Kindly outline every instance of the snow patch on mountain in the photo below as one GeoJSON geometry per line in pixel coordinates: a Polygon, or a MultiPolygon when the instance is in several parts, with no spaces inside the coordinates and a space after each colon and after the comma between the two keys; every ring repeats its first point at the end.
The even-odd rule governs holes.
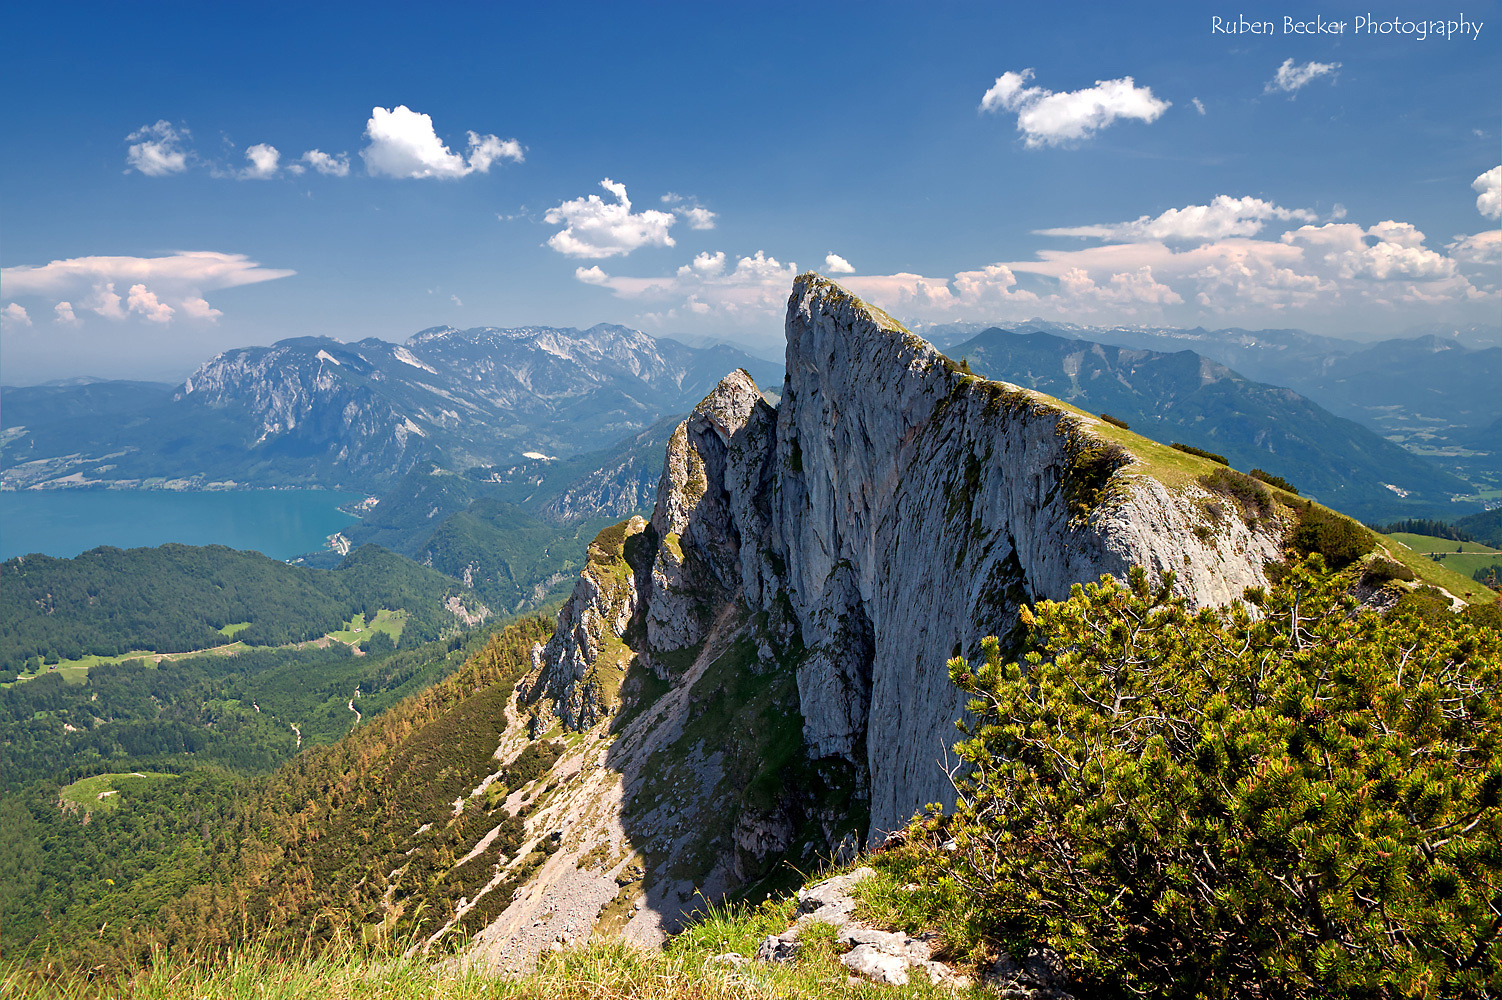
{"type": "Polygon", "coordinates": [[[438,373],[435,369],[419,360],[412,352],[405,347],[401,346],[397,346],[393,351],[393,355],[397,360],[406,364],[420,369],[436,375],[438,373]]]}

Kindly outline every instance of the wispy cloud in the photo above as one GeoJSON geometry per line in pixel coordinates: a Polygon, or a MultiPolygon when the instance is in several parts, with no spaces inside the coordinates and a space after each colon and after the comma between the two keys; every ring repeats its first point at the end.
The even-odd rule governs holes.
{"type": "Polygon", "coordinates": [[[1220,195],[1206,205],[1192,205],[1167,210],[1155,217],[1142,216],[1132,221],[1046,229],[1035,231],[1040,235],[1134,241],[1161,240],[1172,242],[1202,241],[1234,236],[1253,236],[1271,220],[1311,222],[1317,221],[1317,214],[1307,209],[1287,209],[1267,201],[1252,197],[1236,198],[1220,195]]]}
{"type": "Polygon", "coordinates": [[[0,269],[0,278],[9,296],[51,299],[59,322],[76,323],[80,307],[106,319],[120,320],[132,315],[163,325],[178,317],[211,322],[223,315],[202,297],[205,292],[273,280],[293,275],[295,271],[263,267],[243,255],[212,252],[182,252],[164,257],[86,257],[56,260],[44,265],[22,265],[0,269]],[[128,288],[125,298],[116,292],[116,286],[128,288]]]}
{"type": "Polygon", "coordinates": [[[127,173],[132,169],[148,176],[159,177],[187,171],[190,153],[183,145],[191,137],[187,128],[175,127],[167,120],[160,120],[153,124],[147,125],[129,134],[125,141],[130,144],[127,149],[127,173]]]}
{"type": "Polygon", "coordinates": [[[325,153],[317,149],[307,151],[303,154],[302,161],[320,174],[337,177],[345,177],[349,175],[350,169],[350,161],[347,153],[342,153],[335,155],[325,153]]]}
{"type": "Polygon", "coordinates": [[[784,307],[791,282],[798,272],[795,263],[784,264],[762,251],[731,261],[723,251],[713,253],[701,252],[671,275],[657,278],[616,277],[608,274],[598,266],[576,268],[575,275],[580,282],[609,289],[617,298],[644,304],[649,309],[637,318],[645,324],[660,326],[688,319],[716,319],[735,325],[761,321],[784,307]]]}
{"type": "Polygon", "coordinates": [[[1265,86],[1264,93],[1286,93],[1293,94],[1316,79],[1326,76],[1334,77],[1341,66],[1339,62],[1323,63],[1313,61],[1298,65],[1290,57],[1279,67],[1274,76],[1265,86]]]}
{"type": "Polygon", "coordinates": [[[663,204],[673,206],[672,211],[681,218],[685,219],[692,230],[712,230],[716,228],[717,213],[701,206],[697,198],[669,192],[660,198],[663,204]]]}

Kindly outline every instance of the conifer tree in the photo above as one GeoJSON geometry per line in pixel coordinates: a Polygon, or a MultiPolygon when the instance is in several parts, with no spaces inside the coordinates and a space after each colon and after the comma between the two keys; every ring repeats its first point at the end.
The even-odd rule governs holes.
{"type": "Polygon", "coordinates": [[[1091,995],[1230,996],[1487,996],[1502,980],[1502,636],[1457,614],[1433,620],[1401,608],[1386,617],[1359,608],[1317,555],[1291,564],[1271,591],[1248,590],[1248,606],[1192,611],[1171,594],[1171,575],[1154,586],[1138,568],[1125,585],[1107,579],[1023,612],[1037,645],[1020,663],[1005,663],[996,639],[986,639],[983,663],[950,660],[951,677],[973,698],[963,732],[956,815],[941,820],[953,843],[931,855],[937,878],[954,880],[991,936],[1012,950],[1040,943],[1056,950],[1091,995]]]}

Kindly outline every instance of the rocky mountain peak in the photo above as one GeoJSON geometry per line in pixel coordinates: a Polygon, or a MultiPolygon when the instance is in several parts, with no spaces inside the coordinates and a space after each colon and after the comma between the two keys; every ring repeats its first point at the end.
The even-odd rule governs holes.
{"type": "Polygon", "coordinates": [[[899,828],[921,804],[952,799],[941,762],[965,703],[947,677],[947,658],[975,654],[984,635],[1014,636],[1022,603],[1067,597],[1072,584],[1137,566],[1177,572],[1177,589],[1200,605],[1237,599],[1245,586],[1266,583],[1263,565],[1281,554],[1281,525],[1206,514],[1210,497],[1192,482],[1159,471],[1162,447],[1122,432],[1125,449],[1105,435],[1118,432],[1037,392],[974,377],[888,316],[817,274],[798,276],[788,303],[786,375],[775,410],[743,370],[725,377],[670,438],[654,511],[646,524],[624,529],[610,556],[586,571],[538,665],[530,696],[541,728],[557,713],[571,728],[588,728],[615,711],[614,692],[634,661],[673,684],[685,665],[728,643],[747,643],[757,654],[743,669],[795,678],[804,754],[812,761],[842,761],[858,775],[857,799],[869,798],[869,834],[899,828]]]}

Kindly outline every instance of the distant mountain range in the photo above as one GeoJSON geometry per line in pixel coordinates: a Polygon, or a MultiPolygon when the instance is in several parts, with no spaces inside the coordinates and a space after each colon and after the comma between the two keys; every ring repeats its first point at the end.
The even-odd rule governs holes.
{"type": "MultiPolygon", "coordinates": [[[[1495,431],[1502,413],[1502,328],[1482,326],[1416,328],[1403,337],[1373,342],[1320,336],[1296,329],[1263,330],[1143,327],[1096,327],[1033,320],[999,326],[1016,333],[1046,333],[1072,340],[1171,353],[1188,349],[1256,381],[1293,389],[1336,415],[1352,419],[1446,471],[1472,482],[1472,496],[1498,496],[1502,491],[1502,436],[1495,431]]],[[[932,326],[921,331],[936,344],[950,350],[992,325],[966,323],[932,326]]]]}
{"type": "Polygon", "coordinates": [[[742,366],[770,384],[781,383],[781,367],[722,345],[697,348],[604,323],[585,330],[544,327],[423,330],[401,345],[371,338],[348,344],[325,338],[301,338],[224,352],[206,363],[175,391],[158,383],[101,382],[5,389],[0,419],[0,486],[7,488],[90,486],[315,485],[377,491],[427,462],[455,472],[547,461],[596,450],[693,406],[726,372],[742,366]]]}
{"type": "Polygon", "coordinates": [[[1179,441],[1225,455],[1238,469],[1260,468],[1283,477],[1325,504],[1359,517],[1391,510],[1427,510],[1434,516],[1455,516],[1451,495],[1470,493],[1471,484],[1352,421],[1333,414],[1291,389],[1258,382],[1187,348],[1170,353],[1126,348],[1039,332],[1023,333],[992,329],[949,349],[953,357],[966,359],[977,374],[1013,382],[1057,397],[1092,412],[1106,412],[1131,424],[1133,430],[1162,441],[1179,441]]]}

